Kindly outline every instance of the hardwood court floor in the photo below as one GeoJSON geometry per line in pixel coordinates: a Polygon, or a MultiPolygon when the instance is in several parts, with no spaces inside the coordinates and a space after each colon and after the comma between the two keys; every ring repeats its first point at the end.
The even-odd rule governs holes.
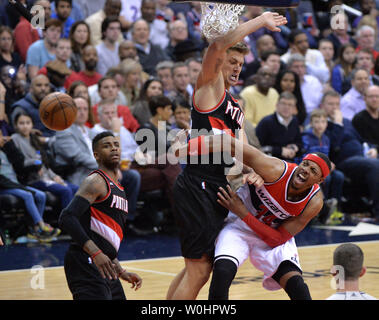
{"type": "MultiPolygon", "coordinates": [[[[70,300],[71,296],[66,283],[63,267],[44,268],[40,274],[37,270],[26,270],[4,271],[0,272],[0,300],[70,300]]],[[[122,282],[128,299],[133,300],[164,300],[168,288],[173,278],[184,266],[183,260],[180,256],[172,258],[164,258],[128,261],[120,263],[131,271],[139,274],[143,279],[143,287],[137,291],[131,290],[128,283],[122,282]]],[[[299,247],[300,262],[302,266],[305,280],[309,287],[313,299],[325,299],[335,291],[331,286],[331,277],[329,273],[332,261],[332,254],[337,245],[326,245],[299,247]]],[[[283,290],[270,292],[262,288],[262,273],[254,268],[247,260],[239,270],[230,291],[230,299],[237,300],[288,300],[287,296],[283,290]]],[[[364,264],[367,268],[367,272],[360,281],[360,289],[374,296],[379,298],[379,241],[372,241],[368,242],[357,242],[364,252],[365,257],[364,264]]],[[[209,283],[201,290],[198,299],[206,300],[208,293],[209,283]]]]}

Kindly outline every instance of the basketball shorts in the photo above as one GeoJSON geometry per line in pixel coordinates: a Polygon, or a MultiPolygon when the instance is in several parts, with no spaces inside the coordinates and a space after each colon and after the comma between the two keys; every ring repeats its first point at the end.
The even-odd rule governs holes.
{"type": "Polygon", "coordinates": [[[104,279],[101,275],[96,266],[89,257],[81,248],[71,245],[65,256],[64,263],[64,267],[67,283],[74,300],[124,300],[126,299],[122,285],[119,279],[114,280],[104,279]]]}
{"type": "Polygon", "coordinates": [[[224,225],[228,210],[221,206],[217,201],[217,193],[220,187],[226,188],[227,182],[225,178],[221,179],[213,179],[209,177],[205,178],[199,174],[184,170],[178,177],[174,185],[175,217],[176,223],[178,227],[182,253],[183,257],[191,259],[200,259],[205,253],[209,258],[213,259],[214,255],[214,245],[218,234],[224,225]]]}
{"type": "Polygon", "coordinates": [[[242,265],[245,260],[249,257],[252,264],[258,269],[264,273],[262,286],[268,290],[277,290],[282,288],[272,277],[276,272],[281,262],[288,260],[293,263],[301,270],[298,253],[295,241],[293,237],[285,243],[274,248],[269,246],[235,214],[229,212],[228,216],[226,220],[226,225],[220,233],[216,241],[215,256],[215,261],[220,258],[232,260],[238,267],[242,265]]]}

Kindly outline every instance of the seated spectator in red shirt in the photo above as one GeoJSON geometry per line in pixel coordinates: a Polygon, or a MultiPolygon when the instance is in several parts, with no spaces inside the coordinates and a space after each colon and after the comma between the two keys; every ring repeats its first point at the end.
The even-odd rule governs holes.
{"type": "Polygon", "coordinates": [[[80,80],[84,82],[88,87],[98,83],[102,77],[102,75],[96,71],[97,64],[98,62],[98,58],[97,51],[95,47],[91,45],[87,45],[83,50],[82,58],[85,65],[85,69],[75,74],[75,78],[68,84],[68,88],[72,82],[80,80]]]}
{"type": "MultiPolygon", "coordinates": [[[[99,94],[102,100],[111,100],[116,101],[119,89],[116,80],[110,77],[103,77],[98,83],[98,88],[99,94]]],[[[123,120],[123,126],[131,132],[135,133],[140,126],[137,120],[136,120],[127,106],[118,105],[117,108],[118,117],[121,117],[123,120]]],[[[95,119],[98,124],[99,120],[97,112],[98,104],[95,104],[92,109],[95,119]]]]}

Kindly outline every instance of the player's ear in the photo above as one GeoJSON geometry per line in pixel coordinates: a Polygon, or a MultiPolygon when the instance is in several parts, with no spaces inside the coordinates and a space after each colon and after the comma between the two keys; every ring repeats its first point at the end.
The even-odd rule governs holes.
{"type": "Polygon", "coordinates": [[[359,277],[361,277],[365,274],[367,269],[365,269],[367,268],[363,266],[360,273],[359,277]]]}
{"type": "Polygon", "coordinates": [[[326,179],[323,177],[322,176],[319,180],[319,182],[317,184],[321,185],[324,181],[326,179]]]}

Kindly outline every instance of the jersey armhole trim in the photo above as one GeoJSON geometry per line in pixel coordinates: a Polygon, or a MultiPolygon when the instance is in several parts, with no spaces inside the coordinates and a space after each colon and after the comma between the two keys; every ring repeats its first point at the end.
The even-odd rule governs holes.
{"type": "Polygon", "coordinates": [[[220,100],[218,104],[215,106],[209,109],[205,110],[201,110],[196,106],[194,96],[195,98],[195,91],[193,92],[192,99],[194,109],[198,112],[202,114],[205,114],[210,113],[214,111],[221,106],[225,99],[226,95],[226,91],[225,89],[223,96],[220,100]]]}
{"type": "Polygon", "coordinates": [[[94,203],[100,203],[106,200],[109,196],[111,192],[111,188],[109,184],[109,181],[104,177],[104,173],[100,170],[96,170],[92,172],[89,175],[95,174],[96,173],[100,175],[105,181],[107,185],[108,191],[106,195],[102,198],[98,200],[94,201],[94,203]]]}

